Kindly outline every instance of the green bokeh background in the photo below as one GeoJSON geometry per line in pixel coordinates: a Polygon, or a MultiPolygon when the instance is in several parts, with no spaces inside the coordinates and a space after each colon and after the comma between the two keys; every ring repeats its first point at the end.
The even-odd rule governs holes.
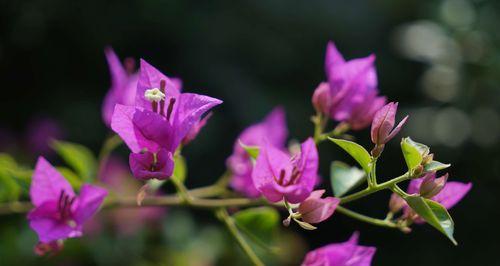
{"type": "MultiPolygon", "coordinates": [[[[362,244],[376,246],[375,265],[500,265],[497,218],[500,213],[497,203],[500,190],[500,114],[500,32],[500,2],[492,0],[447,0],[425,1],[368,0],[339,1],[130,1],[0,0],[0,128],[14,134],[16,142],[9,142],[5,149],[27,164],[34,163],[35,156],[26,154],[23,138],[27,125],[34,117],[47,116],[58,120],[66,131],[66,139],[86,145],[96,152],[109,132],[102,122],[100,110],[103,97],[109,86],[109,75],[103,53],[105,45],[111,45],[121,57],[144,58],[169,75],[182,78],[186,91],[206,94],[224,100],[200,135],[185,151],[189,167],[188,187],[211,184],[225,169],[224,161],[230,153],[236,136],[248,125],[260,119],[276,105],[285,106],[291,138],[302,140],[312,133],[310,97],[316,85],[325,79],[323,66],[326,43],[333,39],[347,59],[376,53],[380,92],[391,100],[400,102],[400,114],[409,113],[410,120],[402,133],[431,146],[439,161],[452,163],[450,179],[474,183],[473,189],[463,201],[451,210],[456,226],[457,248],[430,226],[417,226],[407,235],[354,221],[339,214],[323,224],[314,232],[299,231],[309,248],[346,240],[353,231],[360,230],[362,244]]],[[[131,240],[103,235],[96,241],[89,238],[71,241],[63,255],[54,259],[34,259],[31,253],[36,236],[28,230],[26,221],[20,216],[1,216],[0,221],[0,265],[61,264],[100,265],[171,265],[184,256],[207,257],[200,265],[218,262],[224,265],[241,265],[226,254],[236,249],[210,212],[184,212],[174,209],[165,218],[160,235],[149,227],[131,240]],[[170,222],[182,227],[190,224],[195,228],[169,231],[170,222]],[[198,250],[213,250],[204,255],[188,250],[193,245],[199,245],[198,250]]],[[[398,175],[405,169],[397,139],[386,148],[378,172],[381,177],[398,175]]],[[[379,217],[385,216],[389,193],[380,193],[350,205],[353,209],[379,217]]],[[[321,172],[328,187],[328,165],[333,159],[354,163],[332,144],[322,144],[321,149],[321,172]]],[[[369,146],[368,130],[354,134],[365,147],[369,146]]],[[[180,259],[178,265],[187,263],[180,259]]]]}

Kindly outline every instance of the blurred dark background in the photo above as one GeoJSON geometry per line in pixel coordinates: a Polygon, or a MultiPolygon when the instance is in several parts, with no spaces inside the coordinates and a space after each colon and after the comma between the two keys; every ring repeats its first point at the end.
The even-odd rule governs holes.
{"type": "MultiPolygon", "coordinates": [[[[400,102],[401,112],[411,115],[403,134],[429,145],[439,161],[452,163],[451,179],[475,184],[466,198],[450,211],[456,224],[457,248],[430,226],[416,226],[411,234],[370,226],[338,214],[312,232],[299,231],[311,249],[333,242],[345,241],[354,230],[361,231],[361,244],[377,246],[373,265],[500,265],[497,220],[499,216],[500,170],[500,87],[500,2],[493,0],[467,0],[405,1],[389,0],[367,1],[157,1],[153,0],[133,1],[0,0],[0,147],[28,165],[33,164],[35,156],[22,151],[30,150],[28,128],[38,120],[50,118],[59,123],[64,132],[64,139],[89,146],[96,154],[109,131],[102,122],[100,111],[102,100],[110,84],[109,75],[103,52],[104,46],[111,45],[120,57],[144,58],[168,75],[182,78],[185,90],[209,95],[224,100],[200,135],[185,151],[189,167],[188,186],[193,187],[210,184],[225,170],[224,160],[231,152],[234,140],[241,130],[262,118],[276,105],[285,106],[291,138],[302,140],[313,133],[309,118],[314,112],[309,100],[316,85],[326,78],[323,69],[325,46],[332,39],[346,58],[354,58],[376,53],[380,92],[391,100],[400,102]]],[[[0,223],[0,246],[5,252],[0,254],[0,265],[43,263],[52,264],[51,259],[33,259],[32,247],[36,238],[23,218],[2,216],[0,223]]],[[[378,171],[380,177],[397,176],[405,170],[397,139],[386,149],[378,171]]],[[[378,217],[384,217],[389,193],[379,193],[350,205],[353,209],[378,217]]],[[[126,265],[171,265],[158,257],[138,255],[126,248],[113,250],[113,256],[126,258],[126,265]]],[[[351,161],[334,145],[326,143],[321,146],[321,172],[328,187],[329,163],[333,160],[351,161]]],[[[219,225],[210,212],[181,212],[176,219],[193,217],[202,232],[219,225]]],[[[108,244],[88,241],[89,251],[78,254],[85,263],[114,264],[113,260],[102,259],[96,250],[108,244]]],[[[368,130],[353,133],[365,147],[369,147],[368,130]]],[[[138,249],[148,250],[153,243],[144,240],[138,249]]],[[[188,241],[180,236],[178,245],[188,241]]]]}

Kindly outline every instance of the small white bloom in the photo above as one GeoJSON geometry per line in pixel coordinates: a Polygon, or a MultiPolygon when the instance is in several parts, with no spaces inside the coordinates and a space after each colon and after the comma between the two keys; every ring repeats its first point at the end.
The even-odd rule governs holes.
{"type": "Polygon", "coordinates": [[[146,90],[144,95],[147,100],[151,102],[160,102],[160,101],[165,99],[165,95],[160,89],[156,88],[151,88],[153,89],[146,90]]]}

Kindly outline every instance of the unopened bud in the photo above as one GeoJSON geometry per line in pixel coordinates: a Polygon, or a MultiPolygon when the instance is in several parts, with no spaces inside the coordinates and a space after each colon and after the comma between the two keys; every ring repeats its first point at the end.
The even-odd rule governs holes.
{"type": "Polygon", "coordinates": [[[419,192],[421,196],[427,198],[431,198],[438,194],[444,187],[446,183],[448,177],[448,173],[443,176],[438,178],[435,178],[435,173],[430,173],[425,176],[425,177],[420,186],[420,192],[419,192]]]}
{"type": "Polygon", "coordinates": [[[326,82],[321,82],[315,90],[312,98],[312,102],[314,107],[316,111],[325,114],[330,114],[331,102],[330,88],[328,83],[326,82]]]}
{"type": "Polygon", "coordinates": [[[402,126],[407,122],[408,116],[406,116],[395,128],[395,118],[397,110],[398,103],[391,102],[381,108],[376,112],[374,117],[372,121],[371,132],[371,138],[373,143],[377,145],[386,144],[390,140],[401,130],[402,126]]]}
{"type": "Polygon", "coordinates": [[[398,195],[395,193],[394,192],[391,196],[389,203],[389,209],[391,213],[397,213],[404,207],[406,203],[403,198],[402,198],[398,195]]]}

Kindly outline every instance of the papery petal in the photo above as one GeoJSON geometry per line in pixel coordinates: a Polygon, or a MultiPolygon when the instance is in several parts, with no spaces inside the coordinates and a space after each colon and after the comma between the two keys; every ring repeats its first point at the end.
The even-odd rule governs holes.
{"type": "Polygon", "coordinates": [[[300,184],[300,192],[298,193],[286,194],[287,200],[288,200],[292,203],[297,203],[302,201],[308,197],[314,188],[315,184],[317,180],[318,164],[318,154],[316,146],[314,140],[311,138],[309,138],[301,144],[301,150],[300,157],[298,162],[297,167],[300,173],[300,177],[298,180],[298,184],[300,184]]]}
{"type": "Polygon", "coordinates": [[[345,60],[332,41],[328,42],[327,47],[325,58],[325,71],[327,74],[336,70],[335,66],[341,65],[345,63],[345,60]]]}
{"type": "Polygon", "coordinates": [[[269,145],[267,145],[261,148],[259,155],[256,160],[256,163],[252,174],[252,178],[255,186],[269,201],[276,202],[283,199],[283,194],[275,189],[275,185],[276,183],[275,178],[279,178],[281,170],[284,170],[286,174],[291,175],[292,167],[289,156],[284,152],[269,145]]]}
{"type": "Polygon", "coordinates": [[[173,126],[176,132],[173,147],[176,147],[181,141],[188,133],[191,129],[200,119],[203,115],[205,113],[215,106],[221,104],[222,101],[208,96],[190,93],[182,93],[179,97],[176,103],[176,111],[174,111],[173,120],[173,126]]]}
{"type": "Polygon", "coordinates": [[[325,199],[320,198],[324,191],[325,190],[318,190],[311,193],[309,197],[301,203],[298,209],[302,219],[305,222],[314,224],[315,223],[319,223],[329,218],[334,212],[336,208],[340,201],[339,199],[331,197],[323,198],[325,199]]]}
{"type": "Polygon", "coordinates": [[[359,106],[357,110],[356,110],[348,121],[349,124],[353,130],[359,130],[369,126],[372,121],[375,114],[379,109],[385,105],[386,101],[386,97],[374,97],[374,98],[366,101],[366,102],[359,106]]]}
{"type": "Polygon", "coordinates": [[[472,187],[472,183],[467,183],[455,182],[447,182],[445,186],[441,191],[441,192],[432,198],[433,200],[438,202],[446,208],[449,209],[458,203],[469,191],[472,187]]]}
{"type": "Polygon", "coordinates": [[[39,157],[33,174],[30,189],[30,195],[33,205],[38,206],[45,202],[50,201],[58,201],[59,197],[63,191],[69,196],[74,196],[74,192],[71,186],[67,180],[48,162],[42,157],[39,157]]]}
{"type": "Polygon", "coordinates": [[[305,266],[326,266],[324,265],[333,266],[337,265],[348,266],[367,266],[371,265],[371,260],[377,248],[357,245],[358,234],[354,233],[352,237],[347,242],[341,243],[331,244],[315,250],[308,253],[302,265],[305,266]]]}
{"type": "Polygon", "coordinates": [[[166,84],[165,89],[165,94],[167,99],[173,97],[178,98],[180,91],[178,87],[179,86],[178,82],[175,83],[169,78],[147,62],[141,58],[140,63],[140,69],[135,102],[136,106],[141,107],[147,110],[152,110],[151,102],[147,100],[144,96],[145,92],[150,89],[156,88],[160,88],[161,80],[164,80],[166,84]]]}
{"type": "Polygon", "coordinates": [[[209,113],[204,117],[192,126],[192,127],[183,139],[182,142],[183,145],[185,145],[194,140],[201,130],[206,124],[212,115],[212,113],[209,113]]]}
{"type": "Polygon", "coordinates": [[[402,127],[407,121],[409,117],[408,115],[404,117],[400,122],[393,130],[386,139],[386,142],[393,138],[393,137],[399,133],[402,127]]]}
{"type": "Polygon", "coordinates": [[[131,150],[135,153],[137,153],[144,149],[146,149],[151,152],[155,152],[162,147],[172,150],[173,130],[168,122],[159,114],[149,111],[136,108],[132,106],[116,105],[112,120],[111,127],[124,141],[131,150]]]}
{"type": "Polygon", "coordinates": [[[123,86],[124,82],[127,78],[127,73],[122,64],[120,60],[114,51],[111,47],[106,47],[105,50],[105,54],[109,69],[111,77],[111,82],[112,88],[119,88],[123,86]]]}
{"type": "Polygon", "coordinates": [[[173,154],[165,149],[162,149],[156,154],[157,160],[156,164],[154,164],[154,156],[151,152],[141,153],[131,153],[129,157],[129,161],[131,169],[133,174],[137,179],[144,180],[155,178],[160,180],[164,180],[172,176],[174,167],[174,163],[173,154]],[[154,165],[155,170],[151,170],[154,165]]]}
{"type": "Polygon", "coordinates": [[[248,146],[259,146],[267,143],[275,147],[280,148],[284,147],[288,132],[286,123],[285,110],[281,107],[276,107],[264,118],[262,122],[253,125],[245,129],[240,135],[234,145],[234,151],[237,153],[247,153],[241,148],[240,142],[248,146]]]}
{"type": "Polygon", "coordinates": [[[82,224],[92,216],[98,210],[102,203],[104,199],[108,194],[107,190],[103,188],[94,185],[84,184],[81,188],[79,197],[78,195],[76,206],[77,205],[74,216],[75,220],[78,224],[82,224]]]}

